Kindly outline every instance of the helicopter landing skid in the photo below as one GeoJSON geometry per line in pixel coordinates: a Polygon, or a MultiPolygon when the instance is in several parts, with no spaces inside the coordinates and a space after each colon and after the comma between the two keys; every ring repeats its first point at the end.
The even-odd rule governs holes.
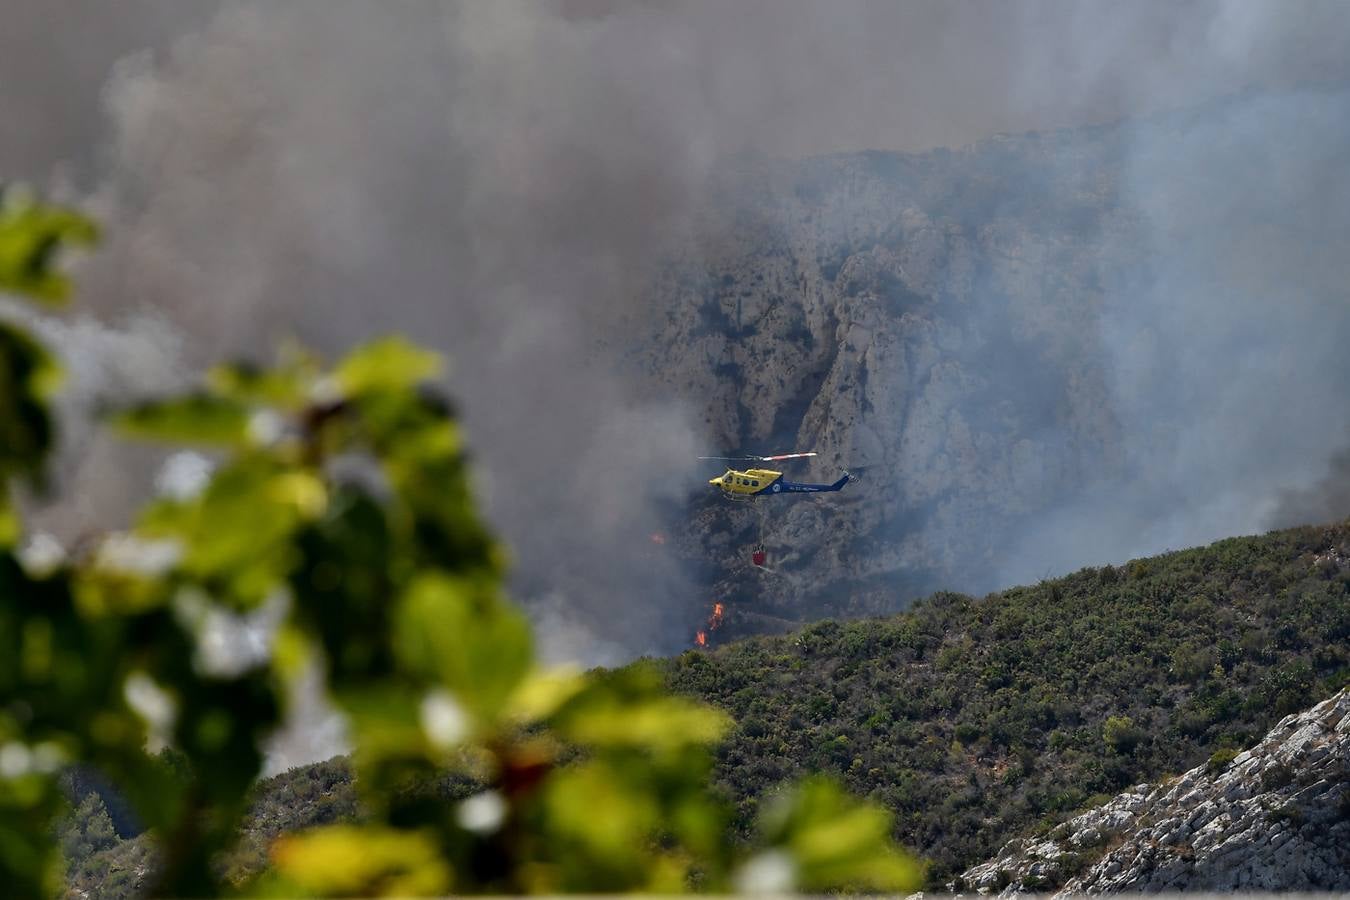
{"type": "Polygon", "coordinates": [[[755,495],[740,494],[729,492],[724,492],[723,495],[726,500],[736,503],[753,503],[759,498],[755,495]]]}

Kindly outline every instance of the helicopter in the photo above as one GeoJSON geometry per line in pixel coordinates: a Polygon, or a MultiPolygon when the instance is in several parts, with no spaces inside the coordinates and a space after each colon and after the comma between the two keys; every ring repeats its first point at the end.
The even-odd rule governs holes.
{"type": "MultiPolygon", "coordinates": [[[[839,491],[853,478],[847,470],[836,482],[828,484],[790,482],[784,479],[781,471],[759,468],[750,468],[745,471],[729,468],[724,474],[709,480],[710,484],[717,485],[725,498],[736,501],[751,502],[767,497],[781,494],[835,492],[839,491]]],[[[766,456],[718,457],[699,457],[699,459],[738,462],[771,462],[812,457],[818,455],[813,451],[766,456]]],[[[767,571],[767,551],[763,541],[764,521],[763,510],[761,506],[759,520],[759,541],[752,547],[751,560],[754,566],[767,571]]]]}
{"type": "MultiPolygon", "coordinates": [[[[759,468],[751,468],[744,471],[728,468],[724,474],[709,480],[709,484],[718,485],[726,499],[740,501],[751,501],[778,494],[833,492],[841,490],[852,478],[846,470],[840,479],[830,484],[800,483],[784,480],[782,472],[759,468]]],[[[771,462],[817,456],[815,451],[764,456],[720,457],[699,457],[700,460],[771,462]]]]}

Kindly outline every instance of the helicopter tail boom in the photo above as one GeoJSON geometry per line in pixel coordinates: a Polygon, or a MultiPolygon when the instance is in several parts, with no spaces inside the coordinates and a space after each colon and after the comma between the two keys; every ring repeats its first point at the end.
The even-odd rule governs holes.
{"type": "Polygon", "coordinates": [[[852,478],[846,471],[840,479],[831,484],[820,484],[798,483],[783,481],[777,483],[775,492],[801,492],[805,493],[820,492],[833,492],[840,491],[852,478]]]}

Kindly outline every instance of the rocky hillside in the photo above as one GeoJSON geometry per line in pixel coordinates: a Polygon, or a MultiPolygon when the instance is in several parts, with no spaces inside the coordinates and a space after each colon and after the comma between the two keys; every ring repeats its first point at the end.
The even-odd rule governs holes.
{"type": "Polygon", "coordinates": [[[750,820],[761,797],[785,779],[807,772],[829,771],[895,812],[899,838],[930,862],[933,879],[943,883],[996,852],[1009,838],[1051,827],[1129,787],[1192,768],[1219,751],[1252,745],[1282,717],[1342,689],[1350,678],[1350,522],[1331,527],[1293,529],[1096,569],[976,598],[951,593],[930,596],[897,616],[845,623],[819,622],[791,634],[738,641],[709,653],[688,652],[668,662],[672,687],[725,707],[738,724],[720,752],[716,778],[750,820]]]}
{"type": "Polygon", "coordinates": [[[1156,785],[1140,784],[1096,809],[1067,821],[1043,837],[1009,842],[995,859],[966,871],[950,889],[969,888],[1006,897],[1063,885],[1063,893],[1219,891],[1350,891],[1350,690],[1344,690],[1309,710],[1284,718],[1257,745],[1241,753],[1218,751],[1208,763],[1156,785]]]}
{"type": "Polygon", "coordinates": [[[677,396],[701,412],[709,452],[818,449],[818,460],[789,469],[790,476],[831,481],[843,467],[864,475],[844,492],[753,511],[708,499],[669,545],[689,563],[709,566],[712,598],[727,604],[724,637],[783,628],[824,617],[888,613],[935,589],[981,592],[1074,569],[1264,529],[1282,484],[1302,483],[1343,437],[1328,426],[1323,449],[1294,460],[1289,442],[1266,447],[1282,416],[1296,417],[1304,451],[1343,399],[1333,391],[1335,358],[1307,340],[1350,328],[1342,296],[1344,263],[1327,238],[1350,227],[1350,208],[1317,201],[1325,173],[1317,160],[1349,152],[1350,91],[1339,90],[1239,98],[1144,121],[998,138],[964,148],[919,154],[865,153],[800,161],[755,162],[725,173],[687,255],[668,266],[653,292],[649,339],[632,358],[663,397],[677,396]],[[1244,375],[1240,362],[1287,352],[1304,345],[1297,359],[1244,375]],[[763,536],[771,571],[752,568],[748,548],[763,536]],[[1321,156],[1303,159],[1301,142],[1316,135],[1321,156]],[[1272,304],[1272,296],[1296,296],[1299,304],[1272,304]]]}

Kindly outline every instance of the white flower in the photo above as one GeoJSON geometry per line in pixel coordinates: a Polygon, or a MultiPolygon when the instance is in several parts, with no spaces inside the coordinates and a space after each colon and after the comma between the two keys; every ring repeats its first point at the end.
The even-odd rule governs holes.
{"type": "Polygon", "coordinates": [[[283,587],[273,591],[259,607],[246,614],[240,614],[227,609],[214,602],[208,594],[193,585],[178,589],[174,597],[173,609],[181,625],[196,638],[196,651],[194,662],[198,671],[211,677],[232,678],[266,662],[270,657],[273,640],[290,606],[290,595],[283,587]]]}
{"type": "Polygon", "coordinates": [[[27,746],[19,742],[12,741],[0,746],[0,778],[12,779],[17,778],[29,773],[33,767],[32,755],[27,746]]]}
{"type": "Polygon", "coordinates": [[[20,564],[29,575],[35,578],[43,578],[53,573],[66,559],[65,550],[53,536],[44,532],[36,532],[29,536],[16,555],[20,564]]]}
{"type": "Polygon", "coordinates": [[[98,550],[95,561],[100,568],[149,576],[155,576],[163,574],[172,568],[182,556],[183,549],[181,544],[174,540],[148,540],[126,533],[116,533],[105,538],[98,550]]]}
{"type": "Polygon", "coordinates": [[[199,495],[209,483],[215,465],[210,459],[196,452],[186,451],[173,454],[165,462],[155,477],[155,488],[160,494],[179,501],[188,501],[199,495]]]}
{"type": "Polygon", "coordinates": [[[45,774],[51,774],[55,773],[65,766],[67,762],[66,754],[57,743],[48,741],[39,744],[33,749],[32,758],[32,765],[35,770],[45,774]]]}
{"type": "Polygon", "coordinates": [[[341,384],[335,376],[327,375],[316,380],[312,385],[309,392],[309,398],[312,403],[322,406],[332,405],[342,400],[344,395],[341,384]]]}
{"type": "Polygon", "coordinates": [[[13,779],[32,773],[52,774],[60,770],[67,762],[65,754],[58,745],[52,742],[44,742],[33,748],[19,741],[10,741],[0,747],[0,778],[13,779]]]}
{"type": "Polygon", "coordinates": [[[501,794],[495,791],[486,791],[471,797],[460,803],[457,812],[457,820],[461,827],[469,831],[480,834],[492,833],[499,829],[505,818],[507,809],[505,801],[501,794]]]}
{"type": "Polygon", "coordinates": [[[796,865],[790,854],[781,850],[769,850],[753,856],[736,874],[734,879],[737,893],[750,894],[785,893],[793,891],[796,881],[796,865]]]}
{"type": "Polygon", "coordinates": [[[152,731],[166,734],[171,730],[176,710],[173,698],[147,675],[143,672],[135,672],[128,676],[124,685],[124,696],[129,706],[151,727],[152,731]]]}
{"type": "Polygon", "coordinates": [[[421,726],[429,741],[435,746],[441,749],[448,749],[460,743],[469,733],[469,715],[448,691],[437,690],[429,692],[424,698],[420,706],[421,726]]]}
{"type": "Polygon", "coordinates": [[[283,435],[285,430],[285,423],[281,416],[272,410],[264,409],[251,414],[247,424],[247,434],[250,440],[260,446],[271,446],[277,443],[283,435]]]}

